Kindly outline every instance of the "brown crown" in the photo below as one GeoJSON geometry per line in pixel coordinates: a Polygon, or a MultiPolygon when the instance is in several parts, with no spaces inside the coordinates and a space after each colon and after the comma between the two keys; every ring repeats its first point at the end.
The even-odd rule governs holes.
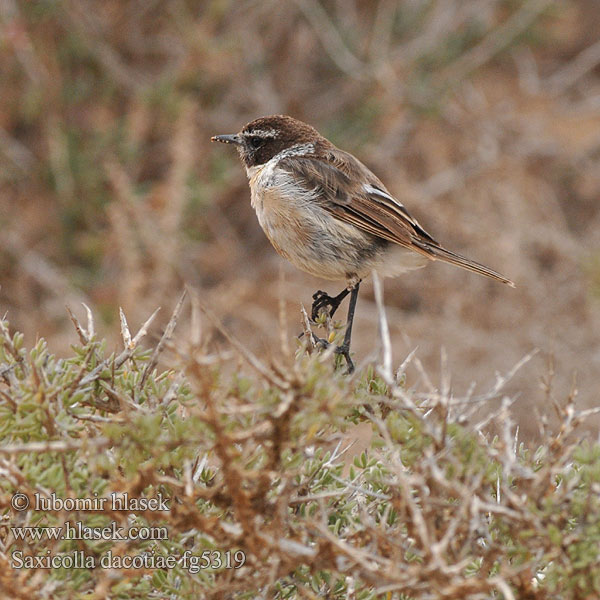
{"type": "Polygon", "coordinates": [[[273,115],[256,119],[250,122],[237,134],[235,143],[237,144],[240,155],[246,166],[250,167],[263,164],[285,149],[298,145],[312,143],[317,147],[321,148],[332,145],[321,136],[315,128],[310,125],[286,115],[273,115]]]}

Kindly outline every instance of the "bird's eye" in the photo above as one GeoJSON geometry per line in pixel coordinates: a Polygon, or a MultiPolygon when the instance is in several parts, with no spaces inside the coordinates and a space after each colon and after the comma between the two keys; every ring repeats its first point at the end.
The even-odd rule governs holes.
{"type": "Polygon", "coordinates": [[[254,136],[250,138],[249,142],[251,147],[255,149],[259,148],[263,143],[264,142],[263,138],[256,136],[254,136]]]}

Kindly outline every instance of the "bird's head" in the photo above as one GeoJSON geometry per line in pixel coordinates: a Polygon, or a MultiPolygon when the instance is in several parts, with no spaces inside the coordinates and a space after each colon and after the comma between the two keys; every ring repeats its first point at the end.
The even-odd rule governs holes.
{"type": "Polygon", "coordinates": [[[311,154],[316,144],[326,142],[325,140],[312,126],[286,115],[274,115],[256,119],[245,125],[239,133],[213,136],[210,140],[225,143],[235,144],[242,160],[247,168],[263,165],[275,156],[286,150],[290,150],[290,155],[305,152],[311,154]]]}

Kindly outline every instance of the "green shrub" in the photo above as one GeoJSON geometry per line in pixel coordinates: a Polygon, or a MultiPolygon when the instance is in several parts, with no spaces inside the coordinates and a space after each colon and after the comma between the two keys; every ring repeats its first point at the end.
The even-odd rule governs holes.
{"type": "Polygon", "coordinates": [[[591,598],[600,594],[598,555],[600,536],[600,446],[580,442],[572,434],[586,413],[577,413],[569,398],[558,432],[549,432],[535,451],[517,440],[507,401],[501,397],[504,378],[487,394],[467,401],[442,391],[407,390],[401,373],[392,378],[382,366],[372,365],[350,378],[332,370],[332,356],[298,350],[296,358],[282,356],[267,366],[233,341],[249,368],[239,368],[195,334],[190,344],[172,334],[182,302],[154,351],[139,346],[148,325],[132,337],[122,314],[123,352],[110,355],[90,324],[85,328],[73,317],[81,341],[67,358],[56,358],[42,339],[28,351],[20,334],[10,334],[7,321],[2,323],[0,353],[0,500],[3,516],[0,588],[6,598],[206,598],[591,598]],[[98,510],[76,510],[60,501],[81,498],[96,501],[98,510]],[[132,527],[159,539],[124,539],[132,527]],[[60,539],[78,526],[83,538],[99,538],[105,527],[105,539],[60,539]],[[479,424],[472,415],[485,404],[491,415],[479,424]],[[169,348],[169,368],[156,368],[160,353],[169,348]],[[138,499],[156,499],[158,506],[140,507],[138,499]],[[356,452],[353,444],[362,436],[368,449],[356,452]]]}

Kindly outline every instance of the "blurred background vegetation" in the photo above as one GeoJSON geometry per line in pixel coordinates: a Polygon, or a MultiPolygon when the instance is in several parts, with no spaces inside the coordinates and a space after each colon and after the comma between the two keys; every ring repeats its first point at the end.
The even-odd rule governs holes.
{"type": "MultiPolygon", "coordinates": [[[[252,211],[245,176],[233,151],[209,144],[211,134],[232,133],[257,116],[282,112],[310,122],[337,144],[364,159],[435,237],[451,248],[496,268],[517,282],[516,291],[440,264],[386,283],[386,297],[395,357],[399,363],[413,348],[434,382],[440,371],[440,347],[445,347],[455,388],[464,392],[472,382],[490,382],[496,370],[505,371],[535,346],[543,351],[512,385],[521,395],[524,431],[536,433],[532,405],[566,397],[575,371],[582,404],[591,405],[597,396],[600,318],[600,12],[597,0],[326,0],[168,0],[72,0],[36,1],[0,0],[0,308],[31,345],[43,335],[57,352],[75,341],[65,304],[83,315],[82,301],[102,317],[102,334],[117,342],[119,305],[136,325],[161,304],[165,321],[184,283],[199,288],[202,299],[247,346],[264,354],[276,354],[278,299],[285,301],[289,338],[300,330],[299,300],[309,305],[312,292],[325,283],[299,272],[279,258],[267,242],[252,211]]],[[[370,283],[359,301],[353,348],[363,358],[377,341],[377,314],[370,283]]]]}

